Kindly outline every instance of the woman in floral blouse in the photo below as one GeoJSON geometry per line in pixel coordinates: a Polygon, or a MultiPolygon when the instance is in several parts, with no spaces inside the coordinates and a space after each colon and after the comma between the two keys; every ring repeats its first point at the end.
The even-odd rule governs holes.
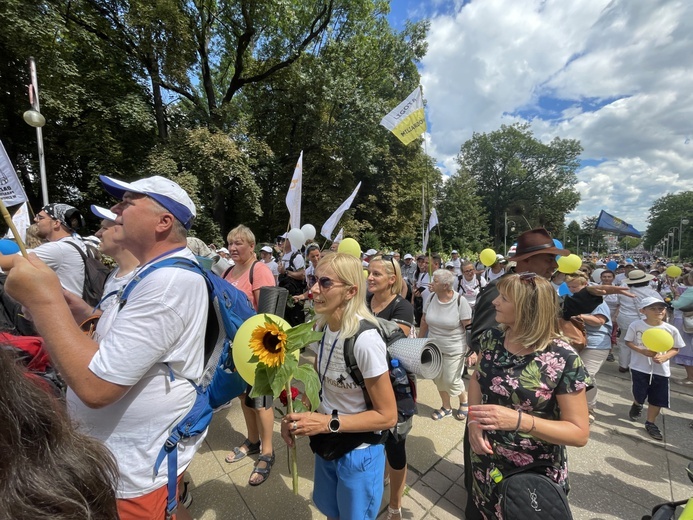
{"type": "Polygon", "coordinates": [[[585,392],[592,383],[578,355],[561,337],[558,329],[557,296],[549,281],[530,273],[505,276],[497,285],[500,294],[493,302],[500,327],[486,331],[480,339],[481,348],[477,368],[469,385],[470,406],[468,423],[473,474],[473,499],[485,519],[501,520],[497,481],[499,476],[515,468],[539,461],[546,461],[545,473],[568,491],[566,446],[585,446],[589,436],[588,410],[585,392]]]}

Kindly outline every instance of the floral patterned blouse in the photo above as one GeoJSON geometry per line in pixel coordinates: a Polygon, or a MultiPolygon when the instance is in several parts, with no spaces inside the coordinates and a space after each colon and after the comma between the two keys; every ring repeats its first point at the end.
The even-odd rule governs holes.
{"type": "MultiPolygon", "coordinates": [[[[524,355],[513,355],[504,348],[505,333],[498,329],[490,329],[481,336],[479,366],[476,374],[481,390],[483,404],[494,404],[514,408],[541,418],[557,420],[561,417],[556,395],[570,393],[590,388],[592,382],[579,356],[568,343],[555,339],[545,350],[524,355]]],[[[474,478],[473,495],[476,505],[487,520],[502,520],[496,484],[490,474],[496,468],[502,475],[505,471],[541,460],[547,461],[546,474],[568,491],[567,472],[567,452],[565,446],[553,444],[536,438],[529,434],[509,431],[487,431],[486,435],[493,448],[493,455],[478,455],[472,451],[471,458],[474,478]]]]}

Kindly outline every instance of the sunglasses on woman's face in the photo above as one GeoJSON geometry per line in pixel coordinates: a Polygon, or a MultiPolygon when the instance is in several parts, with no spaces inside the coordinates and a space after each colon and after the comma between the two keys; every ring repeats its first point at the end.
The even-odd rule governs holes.
{"type": "Polygon", "coordinates": [[[317,282],[320,288],[326,290],[339,285],[346,285],[346,284],[339,282],[337,282],[333,280],[328,277],[321,277],[317,279],[317,282]]]}

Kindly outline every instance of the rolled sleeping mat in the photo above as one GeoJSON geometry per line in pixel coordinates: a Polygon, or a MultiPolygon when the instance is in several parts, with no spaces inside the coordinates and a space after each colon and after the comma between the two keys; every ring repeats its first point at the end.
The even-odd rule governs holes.
{"type": "Polygon", "coordinates": [[[406,338],[395,341],[388,349],[389,353],[392,358],[398,359],[403,367],[408,371],[424,379],[433,379],[439,376],[442,370],[442,355],[434,339],[424,338],[406,338]]]}
{"type": "Polygon", "coordinates": [[[257,314],[264,314],[262,313],[272,314],[284,318],[287,300],[289,296],[289,292],[286,288],[271,286],[260,287],[260,291],[257,314]]]}

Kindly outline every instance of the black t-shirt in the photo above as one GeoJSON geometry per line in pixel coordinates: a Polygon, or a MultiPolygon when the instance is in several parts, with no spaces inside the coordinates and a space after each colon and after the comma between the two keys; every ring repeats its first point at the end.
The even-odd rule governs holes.
{"type": "MultiPolygon", "coordinates": [[[[376,316],[389,321],[403,322],[409,325],[414,324],[414,309],[410,302],[401,297],[401,295],[397,295],[383,310],[376,314],[376,316]]],[[[373,295],[369,293],[367,300],[369,311],[371,308],[371,302],[373,295]]]]}

